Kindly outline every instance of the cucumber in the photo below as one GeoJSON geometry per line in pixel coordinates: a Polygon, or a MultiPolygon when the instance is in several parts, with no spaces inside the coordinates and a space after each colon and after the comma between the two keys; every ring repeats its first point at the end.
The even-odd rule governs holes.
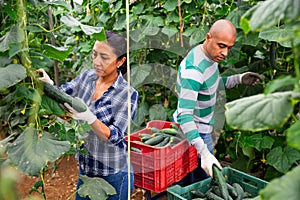
{"type": "Polygon", "coordinates": [[[228,183],[227,182],[227,187],[230,195],[234,198],[238,197],[238,192],[237,194],[236,188],[235,188],[231,185],[228,183]]]}
{"type": "Polygon", "coordinates": [[[172,135],[172,136],[176,136],[176,135],[178,131],[177,129],[171,128],[163,128],[165,129],[161,129],[160,132],[172,135]]]}
{"type": "Polygon", "coordinates": [[[178,130],[179,128],[175,123],[171,123],[170,128],[172,128],[178,130]]]}
{"type": "Polygon", "coordinates": [[[211,191],[207,192],[206,193],[206,198],[209,200],[223,200],[226,198],[221,198],[223,197],[219,196],[211,191]]]}
{"type": "Polygon", "coordinates": [[[130,150],[138,153],[142,153],[141,149],[133,147],[130,147],[130,150]]]}
{"type": "Polygon", "coordinates": [[[49,83],[45,82],[43,82],[44,89],[44,93],[51,98],[57,102],[62,104],[67,103],[78,112],[85,112],[87,109],[85,104],[83,103],[78,99],[74,98],[71,96],[60,90],[54,86],[49,83]]]}
{"type": "Polygon", "coordinates": [[[235,187],[235,189],[237,193],[237,195],[236,200],[240,200],[244,198],[244,191],[242,187],[237,183],[233,183],[232,185],[234,189],[235,187]]]}
{"type": "Polygon", "coordinates": [[[212,179],[214,183],[218,186],[219,186],[221,192],[221,196],[226,200],[230,200],[231,199],[229,194],[227,184],[225,178],[222,173],[222,172],[217,165],[213,164],[212,168],[213,172],[213,176],[212,179]]]}
{"type": "Polygon", "coordinates": [[[140,137],[141,141],[144,142],[152,138],[150,135],[148,136],[144,136],[140,137]]]}
{"type": "Polygon", "coordinates": [[[170,141],[169,141],[171,145],[172,146],[173,146],[181,142],[183,140],[175,136],[171,136],[170,141]]]}
{"type": "Polygon", "coordinates": [[[193,198],[205,198],[205,194],[202,192],[196,189],[192,190],[189,192],[191,193],[193,198]]]}
{"type": "Polygon", "coordinates": [[[157,136],[156,136],[152,138],[151,138],[144,142],[144,144],[150,145],[153,146],[163,141],[165,137],[163,135],[159,135],[157,136]]]}
{"type": "Polygon", "coordinates": [[[163,141],[155,145],[157,147],[163,147],[169,143],[170,137],[165,137],[163,141]]]}
{"type": "Polygon", "coordinates": [[[151,133],[156,133],[161,131],[159,129],[155,127],[151,127],[150,130],[153,132],[151,133]]]}

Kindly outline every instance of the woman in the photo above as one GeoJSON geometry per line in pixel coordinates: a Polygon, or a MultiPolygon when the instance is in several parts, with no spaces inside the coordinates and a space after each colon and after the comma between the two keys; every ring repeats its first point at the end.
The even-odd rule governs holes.
{"type": "MultiPolygon", "coordinates": [[[[125,39],[116,33],[107,31],[106,36],[107,40],[102,42],[96,41],[93,47],[92,56],[94,69],[89,69],[81,74],[73,80],[61,86],[60,89],[64,91],[68,94],[80,98],[87,106],[87,110],[82,113],[77,113],[69,104],[64,105],[69,111],[74,119],[87,122],[91,125],[92,129],[84,144],[85,147],[88,151],[88,155],[75,154],[78,161],[80,169],[79,174],[91,177],[99,177],[104,179],[116,189],[117,194],[108,197],[109,200],[123,200],[128,199],[128,179],[127,156],[125,136],[127,133],[128,120],[132,120],[136,111],[138,102],[138,92],[133,88],[128,86],[127,82],[121,74],[126,72],[126,43],[125,39]],[[131,114],[130,119],[128,116],[128,89],[130,89],[131,114]]],[[[54,83],[42,69],[43,75],[41,80],[54,83]]],[[[130,176],[130,187],[132,193],[134,179],[132,170],[130,176]]],[[[88,199],[80,197],[77,192],[75,200],[88,199]]],[[[78,179],[77,190],[83,182],[78,179]]]]}

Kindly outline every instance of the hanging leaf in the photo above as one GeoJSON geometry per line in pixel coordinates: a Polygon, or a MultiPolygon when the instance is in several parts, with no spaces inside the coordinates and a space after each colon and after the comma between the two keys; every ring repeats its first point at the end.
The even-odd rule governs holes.
{"type": "Polygon", "coordinates": [[[167,118],[167,113],[164,107],[160,104],[156,104],[152,106],[151,106],[149,110],[149,119],[152,120],[160,120],[165,121],[167,118]]]}
{"type": "Polygon", "coordinates": [[[293,111],[292,95],[295,94],[292,92],[277,92],[279,93],[266,94],[268,95],[261,94],[239,99],[225,104],[226,109],[225,114],[226,119],[228,124],[234,128],[243,130],[256,131],[266,130],[271,129],[275,129],[283,126],[288,119],[293,111]]]}
{"type": "Polygon", "coordinates": [[[27,127],[15,141],[9,146],[8,150],[8,154],[11,161],[19,170],[26,174],[33,176],[39,175],[41,169],[45,167],[45,166],[48,161],[53,162],[59,158],[63,153],[67,152],[70,148],[70,143],[66,141],[59,141],[53,136],[47,132],[41,133],[33,127],[27,127]]]}
{"type": "Polygon", "coordinates": [[[299,44],[300,44],[300,38],[294,38],[294,30],[293,26],[287,26],[283,28],[276,27],[272,27],[264,30],[259,33],[259,38],[269,41],[273,41],[278,43],[284,47],[292,48],[292,44],[291,40],[294,40],[294,44],[295,46],[299,44]]]}
{"type": "Polygon", "coordinates": [[[101,178],[96,177],[92,178],[83,175],[79,175],[79,177],[83,182],[83,183],[78,190],[78,194],[82,197],[87,197],[87,196],[92,200],[100,200],[98,199],[104,200],[108,198],[108,195],[112,195],[116,194],[116,192],[115,188],[108,183],[108,182],[101,178]]]}
{"type": "Polygon", "coordinates": [[[66,25],[69,27],[73,28],[78,26],[84,33],[91,36],[95,39],[99,41],[103,41],[106,39],[105,32],[103,27],[99,27],[91,26],[83,24],[73,17],[69,15],[65,15],[67,16],[62,16],[61,21],[66,25]]]}
{"type": "Polygon", "coordinates": [[[289,200],[299,200],[300,198],[299,187],[300,189],[300,166],[293,168],[290,172],[289,172],[285,174],[285,175],[279,178],[277,178],[273,180],[266,185],[266,187],[259,191],[259,192],[261,199],[278,200],[286,199],[289,200]]]}
{"type": "Polygon", "coordinates": [[[299,150],[300,152],[300,142],[299,144],[300,138],[300,121],[297,121],[287,129],[286,132],[287,141],[288,145],[294,148],[299,150]]]}
{"type": "Polygon", "coordinates": [[[45,44],[44,47],[45,51],[46,50],[44,54],[49,57],[62,62],[68,57],[72,50],[72,48],[71,46],[67,47],[56,47],[52,45],[48,44],[45,44]]]}
{"type": "Polygon", "coordinates": [[[254,6],[250,9],[242,16],[241,21],[241,26],[245,32],[246,33],[248,33],[251,29],[252,31],[261,30],[267,28],[273,25],[278,23],[280,20],[284,20],[289,21],[298,19],[300,15],[300,5],[299,1],[293,0],[267,0],[259,3],[254,6]]]}
{"type": "Polygon", "coordinates": [[[6,67],[2,68],[0,68],[0,90],[7,88],[17,83],[22,80],[26,77],[26,70],[24,66],[19,64],[11,64],[6,67]]]}
{"type": "Polygon", "coordinates": [[[266,159],[267,160],[266,164],[272,165],[275,169],[282,173],[286,173],[292,166],[295,162],[296,161],[300,159],[300,152],[288,146],[283,148],[279,146],[277,147],[273,149],[267,154],[266,159]]]}

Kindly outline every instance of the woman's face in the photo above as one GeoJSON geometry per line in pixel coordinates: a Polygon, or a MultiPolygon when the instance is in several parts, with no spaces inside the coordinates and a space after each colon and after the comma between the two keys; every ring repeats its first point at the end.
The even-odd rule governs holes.
{"type": "Polygon", "coordinates": [[[104,77],[107,76],[114,75],[118,74],[118,67],[122,65],[124,61],[123,60],[123,59],[119,61],[117,60],[117,56],[114,52],[114,49],[106,42],[102,42],[96,41],[94,45],[92,54],[93,64],[95,70],[98,76],[104,77]]]}

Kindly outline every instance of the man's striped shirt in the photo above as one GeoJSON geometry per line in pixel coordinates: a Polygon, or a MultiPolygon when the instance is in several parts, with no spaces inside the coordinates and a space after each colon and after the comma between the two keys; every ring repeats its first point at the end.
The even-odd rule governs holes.
{"type": "Polygon", "coordinates": [[[216,101],[216,94],[219,84],[224,84],[226,88],[231,88],[238,84],[239,84],[239,75],[235,75],[221,78],[219,74],[218,63],[213,61],[206,56],[202,50],[201,45],[198,45],[191,50],[181,63],[178,70],[177,82],[176,87],[178,95],[178,102],[177,109],[174,114],[174,118],[181,126],[182,131],[184,132],[189,141],[198,137],[199,137],[199,133],[212,133],[214,121],[214,112],[216,101]]]}

